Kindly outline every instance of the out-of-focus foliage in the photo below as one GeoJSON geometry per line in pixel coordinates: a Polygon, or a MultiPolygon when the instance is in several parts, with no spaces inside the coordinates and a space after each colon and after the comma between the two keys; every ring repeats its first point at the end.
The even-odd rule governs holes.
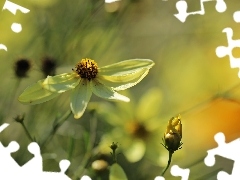
{"type": "MultiPolygon", "coordinates": [[[[237,125],[240,117],[240,86],[234,86],[240,83],[237,75],[239,69],[230,69],[228,57],[220,59],[215,54],[215,48],[221,45],[227,46],[227,36],[221,31],[226,27],[231,27],[234,32],[234,39],[240,39],[239,24],[235,23],[232,16],[235,11],[239,10],[239,0],[226,1],[227,9],[224,13],[218,13],[215,9],[215,1],[204,3],[205,15],[199,15],[189,16],[184,24],[172,15],[177,13],[175,5],[176,1],[146,0],[123,0],[118,2],[111,7],[103,1],[91,0],[74,0],[70,1],[52,0],[23,0],[14,2],[31,10],[29,14],[24,14],[18,11],[15,16],[6,10],[1,11],[0,36],[0,42],[8,46],[8,52],[0,50],[0,79],[1,83],[0,92],[0,123],[7,122],[12,124],[1,134],[0,139],[5,146],[14,139],[20,144],[20,150],[12,155],[21,166],[33,157],[27,153],[27,146],[30,141],[20,124],[13,119],[24,114],[24,123],[30,134],[41,146],[44,170],[53,171],[59,171],[58,163],[62,159],[68,159],[72,162],[67,173],[70,177],[79,177],[86,174],[95,179],[109,179],[109,167],[100,172],[92,167],[92,163],[97,160],[104,160],[109,166],[113,164],[108,143],[103,141],[107,135],[119,144],[118,162],[130,180],[135,179],[141,180],[152,179],[161,174],[162,169],[167,165],[168,155],[161,144],[165,126],[170,118],[180,113],[182,117],[183,130],[182,149],[175,152],[172,159],[172,163],[191,170],[190,178],[216,179],[216,173],[210,174],[220,167],[231,173],[229,162],[218,159],[215,167],[206,167],[203,162],[207,150],[216,147],[213,136],[216,132],[223,131],[228,142],[239,137],[240,129],[237,125]],[[42,61],[43,57],[52,57],[56,62],[56,74],[71,72],[77,62],[83,58],[95,59],[100,67],[126,59],[141,58],[154,60],[155,66],[143,80],[129,91],[132,97],[129,104],[116,103],[104,104],[98,97],[92,97],[93,107],[88,109],[80,120],[76,121],[72,115],[68,116],[69,106],[69,91],[56,98],[43,104],[31,106],[22,105],[17,101],[17,97],[25,88],[41,79],[47,77],[42,67],[42,61]],[[16,78],[14,68],[18,59],[28,59],[31,63],[31,68],[27,73],[27,78],[16,78]],[[146,126],[151,135],[148,139],[140,138],[133,135],[136,130],[136,123],[140,122],[146,126]],[[11,31],[11,25],[14,21],[22,24],[23,30],[18,34],[11,31]],[[151,92],[149,97],[145,96],[153,87],[157,93],[151,92]],[[99,147],[105,147],[105,153],[99,151],[99,147]],[[131,116],[138,117],[136,121],[132,121],[131,116]],[[105,116],[101,116],[101,112],[105,112],[105,116]],[[105,108],[99,110],[101,106],[105,108]]],[[[200,10],[200,2],[188,0],[188,12],[200,10]]],[[[174,179],[167,170],[166,179],[174,179]]],[[[239,57],[238,49],[234,49],[234,56],[239,57]]]]}

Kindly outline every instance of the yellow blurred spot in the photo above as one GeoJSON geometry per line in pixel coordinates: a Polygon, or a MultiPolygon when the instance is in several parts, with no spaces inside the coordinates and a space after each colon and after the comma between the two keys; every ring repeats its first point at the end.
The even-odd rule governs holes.
{"type": "Polygon", "coordinates": [[[232,49],[232,53],[235,59],[236,58],[240,58],[240,48],[238,47],[236,47],[232,49]]]}

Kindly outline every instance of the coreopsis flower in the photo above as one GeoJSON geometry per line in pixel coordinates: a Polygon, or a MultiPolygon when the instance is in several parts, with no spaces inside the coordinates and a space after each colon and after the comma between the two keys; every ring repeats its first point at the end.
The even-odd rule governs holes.
{"type": "MultiPolygon", "coordinates": [[[[159,139],[161,135],[162,126],[159,117],[159,112],[161,109],[161,98],[162,100],[161,90],[157,88],[151,88],[139,98],[138,102],[133,101],[132,103],[127,104],[119,103],[114,106],[110,104],[104,103],[98,103],[96,109],[98,106],[98,111],[99,116],[112,126],[112,130],[104,133],[99,144],[99,152],[105,154],[109,154],[109,150],[106,145],[111,143],[114,141],[118,142],[121,147],[120,149],[129,162],[137,162],[144,158],[145,158],[156,164],[161,165],[166,162],[161,158],[165,152],[160,148],[159,139]],[[110,110],[111,114],[108,114],[110,110]]],[[[91,104],[95,107],[93,103],[91,104]]]]}
{"type": "Polygon", "coordinates": [[[172,152],[172,153],[177,150],[181,148],[182,142],[181,143],[182,135],[182,131],[181,116],[179,115],[170,119],[167,126],[166,131],[164,134],[163,142],[164,142],[163,146],[170,152],[172,152]]]}
{"type": "Polygon", "coordinates": [[[70,106],[76,120],[82,116],[86,108],[92,94],[93,93],[99,97],[111,100],[117,100],[127,102],[131,101],[129,98],[118,93],[115,91],[124,90],[133,86],[140,82],[148,73],[149,69],[154,65],[154,61],[147,59],[135,59],[127,60],[110,65],[99,68],[96,62],[93,60],[86,58],[78,62],[74,68],[71,73],[66,73],[54,76],[49,76],[45,79],[41,80],[25,89],[23,93],[19,96],[18,100],[24,104],[37,104],[45,102],[54,98],[64,92],[68,91],[72,91],[70,99],[70,106]]]}

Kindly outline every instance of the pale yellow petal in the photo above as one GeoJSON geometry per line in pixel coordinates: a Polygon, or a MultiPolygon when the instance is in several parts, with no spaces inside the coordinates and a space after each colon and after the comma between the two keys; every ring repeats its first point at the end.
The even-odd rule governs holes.
{"type": "Polygon", "coordinates": [[[92,92],[96,95],[102,98],[112,100],[117,100],[127,102],[131,101],[130,100],[129,98],[120,94],[116,92],[111,88],[107,87],[99,82],[95,80],[91,81],[90,81],[92,92]]]}
{"type": "Polygon", "coordinates": [[[70,106],[72,111],[74,115],[74,118],[79,119],[83,114],[86,108],[92,94],[88,80],[82,79],[81,80],[79,84],[73,91],[71,95],[70,102],[70,106]]]}
{"type": "Polygon", "coordinates": [[[97,77],[100,82],[105,85],[109,87],[111,87],[118,91],[120,90],[124,90],[133,86],[140,82],[148,73],[149,69],[154,65],[154,61],[147,59],[130,59],[132,60],[127,60],[123,61],[99,68],[98,76],[97,77]]]}
{"type": "Polygon", "coordinates": [[[18,99],[21,103],[31,105],[39,104],[50,100],[54,98],[60,94],[58,93],[54,93],[47,90],[42,87],[42,84],[44,80],[41,80],[26,88],[22,94],[18,97],[18,99]]]}
{"type": "Polygon", "coordinates": [[[68,90],[74,89],[79,83],[80,82],[80,78],[74,73],[66,73],[62,74],[54,76],[48,76],[44,81],[42,85],[43,87],[44,88],[52,92],[55,92],[60,93],[64,92],[68,90]]]}
{"type": "Polygon", "coordinates": [[[125,148],[124,154],[128,160],[129,161],[133,163],[133,162],[137,162],[141,160],[142,159],[144,155],[146,150],[146,146],[143,140],[139,139],[134,139],[131,144],[126,150],[125,148]]]}

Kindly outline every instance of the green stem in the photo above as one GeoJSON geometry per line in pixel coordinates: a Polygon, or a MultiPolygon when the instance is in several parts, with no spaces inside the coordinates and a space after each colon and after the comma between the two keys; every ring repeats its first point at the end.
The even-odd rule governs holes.
{"type": "Polygon", "coordinates": [[[113,152],[113,162],[116,163],[117,163],[117,158],[115,150],[113,152]]]}
{"type": "Polygon", "coordinates": [[[44,149],[45,146],[47,146],[45,145],[49,143],[55,134],[56,132],[63,123],[68,119],[71,114],[71,110],[68,110],[56,123],[56,121],[54,122],[53,127],[51,131],[45,140],[42,142],[40,147],[42,148],[40,149],[44,149]]]}
{"type": "MultiPolygon", "coordinates": [[[[13,87],[11,87],[9,95],[5,96],[5,101],[4,99],[5,103],[7,100],[9,103],[7,109],[9,115],[12,109],[12,106],[16,99],[15,99],[18,88],[21,82],[21,79],[20,78],[16,78],[16,82],[13,87]]],[[[4,102],[3,105],[5,104],[4,102]]]]}
{"type": "Polygon", "coordinates": [[[169,156],[168,163],[166,167],[163,171],[161,175],[162,176],[164,176],[165,173],[169,167],[171,163],[172,156],[173,152],[169,151],[169,156]]]}
{"type": "Polygon", "coordinates": [[[31,142],[35,142],[35,141],[30,134],[24,123],[25,122],[20,122],[20,123],[22,126],[27,136],[31,142]]]}
{"type": "Polygon", "coordinates": [[[70,138],[69,142],[70,140],[69,145],[68,154],[68,158],[67,158],[70,162],[72,159],[72,157],[75,145],[75,139],[72,137],[70,137],[70,138]]]}
{"type": "Polygon", "coordinates": [[[86,152],[81,162],[81,164],[77,169],[73,175],[72,179],[75,180],[80,178],[78,177],[81,177],[85,167],[87,164],[92,155],[93,148],[96,137],[97,120],[95,116],[95,115],[94,111],[91,119],[90,117],[90,130],[89,141],[87,147],[86,152]]]}

